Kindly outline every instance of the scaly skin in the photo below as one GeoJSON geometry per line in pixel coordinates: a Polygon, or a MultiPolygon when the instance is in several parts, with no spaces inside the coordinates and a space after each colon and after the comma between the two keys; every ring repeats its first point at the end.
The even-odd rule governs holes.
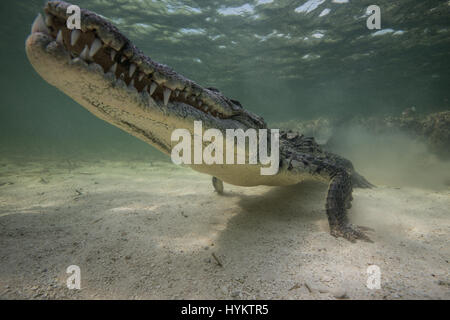
{"type": "MultiPolygon", "coordinates": [[[[32,32],[26,42],[26,50],[29,61],[42,78],[65,93],[96,116],[135,136],[169,155],[175,143],[170,140],[174,129],[183,128],[193,133],[193,121],[203,121],[203,131],[212,128],[219,129],[225,137],[226,129],[267,129],[264,119],[244,109],[238,101],[227,98],[218,89],[202,87],[166,66],[158,63],[146,56],[111,24],[91,11],[81,9],[81,31],[71,31],[66,28],[66,9],[70,4],[54,0],[45,5],[45,18],[38,16],[32,26],[32,32]]],[[[370,183],[355,172],[350,161],[322,150],[312,138],[307,138],[292,132],[280,132],[280,168],[276,175],[260,175],[261,165],[205,165],[190,165],[192,169],[213,176],[213,186],[219,194],[223,193],[223,182],[241,186],[269,185],[273,186],[290,185],[311,179],[330,183],[325,207],[332,235],[354,241],[358,239],[371,241],[363,232],[368,229],[354,227],[348,221],[346,211],[350,207],[352,187],[371,187],[370,183]]]]}

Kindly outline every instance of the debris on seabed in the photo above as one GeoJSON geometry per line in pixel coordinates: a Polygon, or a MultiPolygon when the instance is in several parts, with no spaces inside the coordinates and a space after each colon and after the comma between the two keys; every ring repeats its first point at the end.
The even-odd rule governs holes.
{"type": "Polygon", "coordinates": [[[216,255],[215,253],[210,254],[212,255],[212,256],[215,260],[217,264],[221,267],[223,267],[223,265],[221,261],[216,255]]]}

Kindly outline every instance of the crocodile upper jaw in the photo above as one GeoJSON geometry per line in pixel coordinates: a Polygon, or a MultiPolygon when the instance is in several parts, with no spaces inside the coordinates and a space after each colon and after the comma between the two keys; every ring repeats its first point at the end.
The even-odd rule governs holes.
{"type": "Polygon", "coordinates": [[[223,132],[227,129],[235,129],[262,128],[266,127],[263,119],[243,109],[239,102],[227,98],[217,90],[204,88],[164,65],[155,62],[146,56],[139,50],[111,24],[101,17],[87,10],[81,9],[81,30],[68,30],[65,23],[69,15],[65,11],[70,4],[58,1],[47,2],[45,9],[45,17],[39,15],[33,23],[32,31],[26,42],[26,51],[29,60],[37,72],[48,82],[61,90],[98,117],[128,132],[153,145],[165,153],[169,153],[172,146],[170,139],[171,133],[175,128],[185,128],[193,132],[193,120],[203,121],[203,129],[216,128],[223,132]]]}

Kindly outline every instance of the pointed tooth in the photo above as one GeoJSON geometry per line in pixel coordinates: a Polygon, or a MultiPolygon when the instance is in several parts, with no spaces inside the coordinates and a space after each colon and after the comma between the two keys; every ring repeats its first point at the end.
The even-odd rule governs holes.
{"type": "Polygon", "coordinates": [[[136,69],[136,65],[135,64],[131,64],[129,70],[129,77],[132,77],[136,69]]]}
{"type": "Polygon", "coordinates": [[[71,32],[71,46],[74,46],[77,42],[81,34],[81,31],[77,29],[76,29],[71,32]]]}
{"type": "Polygon", "coordinates": [[[192,96],[191,99],[192,102],[195,102],[195,96],[192,96]]]}
{"type": "Polygon", "coordinates": [[[114,59],[116,55],[117,52],[113,49],[111,49],[110,56],[112,61],[114,61],[114,59]]]}
{"type": "Polygon", "coordinates": [[[176,97],[178,97],[180,93],[180,91],[179,90],[175,90],[174,92],[176,97]]]}
{"type": "Polygon", "coordinates": [[[126,57],[124,56],[123,55],[120,61],[122,64],[126,59],[126,57]]]}
{"type": "Polygon", "coordinates": [[[139,75],[138,80],[141,81],[142,81],[143,78],[145,74],[141,72],[139,75]]]}
{"type": "Polygon", "coordinates": [[[57,43],[62,44],[63,44],[63,41],[62,30],[59,30],[57,34],[56,41],[57,43]]]}
{"type": "Polygon", "coordinates": [[[203,110],[206,112],[207,112],[209,108],[207,107],[209,106],[205,106],[203,110]]]}
{"type": "Polygon", "coordinates": [[[172,92],[170,89],[166,88],[164,90],[164,104],[166,107],[169,101],[170,96],[172,92]]]}
{"type": "Polygon", "coordinates": [[[134,79],[131,79],[130,83],[129,83],[128,87],[131,89],[135,88],[134,85],[134,79]]]}
{"type": "Polygon", "coordinates": [[[48,34],[50,33],[48,28],[47,27],[41,14],[38,14],[38,15],[35,19],[32,25],[31,32],[34,33],[38,32],[48,34]]]}
{"type": "Polygon", "coordinates": [[[148,87],[149,86],[145,85],[142,91],[148,91],[148,87]]]}
{"type": "Polygon", "coordinates": [[[88,59],[88,55],[89,49],[87,45],[86,44],[83,50],[80,55],[80,56],[83,60],[87,60],[88,59]]]}
{"type": "Polygon", "coordinates": [[[183,97],[184,95],[184,99],[187,99],[188,95],[188,92],[184,92],[183,97]]]}
{"type": "Polygon", "coordinates": [[[102,43],[100,39],[96,38],[95,38],[91,45],[91,47],[89,53],[89,57],[91,58],[99,51],[102,46],[102,43]]]}
{"type": "Polygon", "coordinates": [[[115,74],[117,69],[117,63],[114,63],[114,66],[113,64],[109,70],[109,72],[111,72],[115,74]]]}
{"type": "Polygon", "coordinates": [[[150,95],[152,95],[156,89],[157,88],[157,84],[154,82],[153,81],[150,87],[150,92],[149,90],[150,95]]]}
{"type": "Polygon", "coordinates": [[[84,67],[88,67],[88,65],[85,61],[78,57],[73,59],[72,59],[70,63],[71,64],[76,65],[80,65],[84,67]]]}
{"type": "Polygon", "coordinates": [[[79,63],[79,61],[83,61],[78,57],[76,57],[72,59],[71,62],[72,63],[79,63]]]}

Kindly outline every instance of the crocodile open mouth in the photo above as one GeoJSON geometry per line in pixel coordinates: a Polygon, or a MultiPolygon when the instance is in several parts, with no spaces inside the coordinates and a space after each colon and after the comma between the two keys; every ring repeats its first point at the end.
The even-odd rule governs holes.
{"type": "Polygon", "coordinates": [[[228,118],[239,114],[240,104],[223,96],[216,88],[203,88],[191,81],[178,74],[165,65],[157,63],[147,57],[139,50],[111,24],[94,13],[83,9],[82,24],[81,29],[67,29],[66,22],[68,16],[65,11],[66,3],[62,2],[49,2],[45,8],[45,20],[40,14],[35,20],[32,27],[32,33],[40,32],[49,35],[69,52],[73,61],[80,59],[88,64],[93,63],[100,65],[104,73],[108,72],[114,74],[115,78],[123,80],[129,88],[133,87],[140,93],[146,91],[155,100],[161,102],[166,106],[171,102],[178,102],[186,104],[200,111],[221,119],[228,118]]]}
{"type": "Polygon", "coordinates": [[[208,123],[206,127],[224,130],[231,128],[267,128],[264,119],[243,108],[239,102],[227,97],[215,88],[205,88],[175,71],[166,65],[155,62],[140,50],[111,23],[101,16],[86,9],[80,9],[80,24],[78,29],[68,29],[67,24],[72,15],[67,12],[71,4],[61,1],[48,1],[44,8],[45,15],[39,14],[32,25],[31,33],[26,42],[27,56],[35,69],[45,80],[59,89],[96,115],[104,120],[123,128],[119,123],[126,118],[138,128],[142,117],[149,118],[162,124],[190,128],[191,120],[201,120],[208,123]],[[146,113],[138,115],[138,109],[142,110],[146,113]]]}

